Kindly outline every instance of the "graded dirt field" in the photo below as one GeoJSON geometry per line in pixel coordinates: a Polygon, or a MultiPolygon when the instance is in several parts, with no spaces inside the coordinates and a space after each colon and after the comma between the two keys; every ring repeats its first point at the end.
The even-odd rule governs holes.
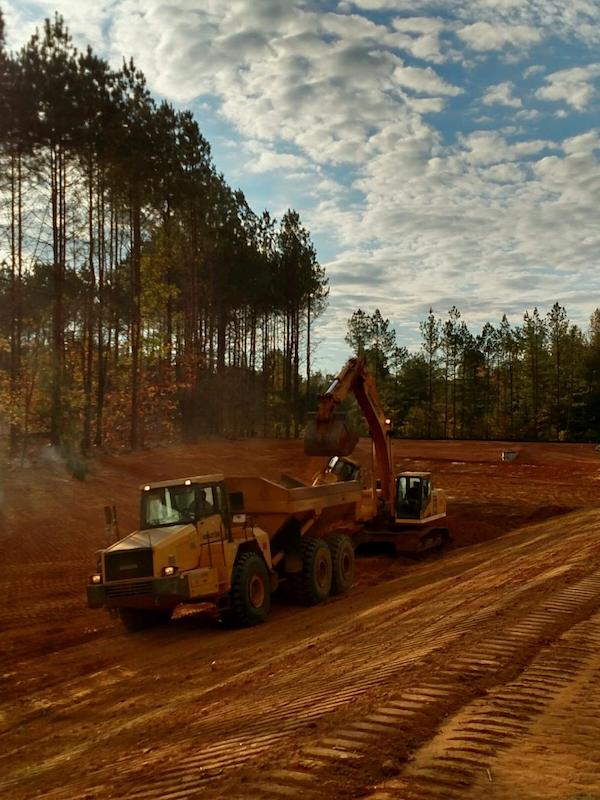
{"type": "MultiPolygon", "coordinates": [[[[257,474],[276,479],[283,471],[308,481],[323,461],[304,457],[300,441],[212,441],[93,460],[86,481],[70,479],[60,463],[42,454],[23,467],[0,464],[0,798],[159,800],[339,799],[402,800],[457,798],[496,800],[600,800],[600,453],[591,445],[395,441],[394,459],[398,469],[432,469],[436,484],[447,491],[452,545],[420,562],[371,553],[358,556],[355,583],[349,595],[304,609],[277,599],[267,624],[248,630],[226,630],[206,609],[181,610],[167,627],[131,635],[104,612],[85,607],[85,582],[95,563],[95,550],[104,545],[103,505],[117,503],[121,535],[136,527],[139,483],[205,473],[257,474]],[[519,451],[514,463],[501,462],[502,449],[519,451]]],[[[362,441],[358,453],[368,466],[369,443],[362,441]]]]}

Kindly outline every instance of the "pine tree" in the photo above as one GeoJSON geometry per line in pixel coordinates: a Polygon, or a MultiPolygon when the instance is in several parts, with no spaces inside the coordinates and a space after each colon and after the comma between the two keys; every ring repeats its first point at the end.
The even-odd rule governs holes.
{"type": "Polygon", "coordinates": [[[430,307],[428,316],[425,322],[420,323],[420,329],[423,340],[422,346],[427,364],[427,399],[426,422],[427,437],[431,438],[434,427],[434,397],[435,379],[439,361],[438,355],[441,339],[441,321],[436,318],[431,307],[430,307]]]}

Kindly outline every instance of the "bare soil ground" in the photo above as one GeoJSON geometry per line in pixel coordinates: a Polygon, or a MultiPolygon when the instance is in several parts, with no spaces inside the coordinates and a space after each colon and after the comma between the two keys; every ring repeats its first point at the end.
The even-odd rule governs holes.
{"type": "MultiPolygon", "coordinates": [[[[374,553],[359,558],[355,583],[349,595],[306,610],[278,601],[267,624],[245,631],[224,630],[213,616],[196,608],[179,612],[169,626],[129,636],[104,612],[85,608],[84,585],[104,539],[102,507],[116,501],[122,535],[136,526],[138,485],[148,480],[215,472],[259,474],[276,479],[284,471],[308,481],[322,460],[304,458],[300,442],[256,441],[203,441],[198,445],[95,459],[84,483],[68,477],[61,465],[41,456],[24,469],[0,464],[0,798],[171,800],[233,798],[328,800],[362,797],[372,800],[486,797],[490,800],[600,800],[600,455],[593,446],[397,441],[394,454],[398,469],[432,469],[437,485],[448,491],[452,546],[418,563],[374,553]],[[504,448],[520,451],[514,463],[502,463],[499,455],[504,448]]],[[[359,455],[368,464],[368,443],[360,442],[359,455]]]]}

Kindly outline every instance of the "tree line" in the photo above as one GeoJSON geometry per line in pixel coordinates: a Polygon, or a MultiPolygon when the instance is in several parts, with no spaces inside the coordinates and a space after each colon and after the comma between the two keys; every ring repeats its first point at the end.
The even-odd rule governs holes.
{"type": "Polygon", "coordinates": [[[309,234],[296,211],[288,210],[278,222],[266,211],[256,214],[240,190],[231,189],[213,163],[210,146],[190,112],[153,100],[141,71],[129,60],[116,70],[91,50],[77,50],[60,15],[47,21],[18,53],[7,53],[0,11],[0,410],[8,421],[10,448],[14,454],[30,431],[46,431],[52,444],[82,448],[125,443],[134,448],[180,436],[188,440],[200,435],[289,435],[297,432],[305,411],[306,374],[310,374],[310,324],[326,304],[328,286],[309,234]]]}
{"type": "Polygon", "coordinates": [[[419,352],[409,354],[406,349],[397,345],[395,331],[378,310],[371,314],[359,309],[349,318],[346,340],[355,354],[363,356],[376,380],[386,411],[392,418],[396,434],[404,437],[576,441],[598,441],[600,437],[600,308],[594,312],[587,332],[570,322],[564,307],[556,302],[544,316],[537,308],[525,312],[521,325],[511,325],[506,316],[496,325],[487,322],[477,334],[470,331],[457,308],[453,306],[445,317],[439,317],[431,310],[420,326],[422,343],[419,352]]]}

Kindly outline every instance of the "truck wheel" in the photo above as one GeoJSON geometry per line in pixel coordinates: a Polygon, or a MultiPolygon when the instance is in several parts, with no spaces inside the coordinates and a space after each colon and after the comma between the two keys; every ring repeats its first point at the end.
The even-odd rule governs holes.
{"type": "Polygon", "coordinates": [[[332,555],[327,543],[324,539],[312,537],[305,537],[301,543],[302,570],[289,576],[293,592],[298,601],[305,605],[314,605],[325,600],[330,594],[332,582],[332,555]]]}
{"type": "Polygon", "coordinates": [[[119,608],[119,616],[126,630],[131,633],[168,623],[172,615],[172,609],[163,609],[157,610],[149,609],[127,608],[119,608]]]}
{"type": "Polygon", "coordinates": [[[333,534],[325,538],[331,552],[332,564],[332,583],[331,594],[335,595],[347,593],[350,589],[352,585],[354,574],[354,550],[351,539],[347,535],[341,534],[333,534]]]}
{"type": "Polygon", "coordinates": [[[255,552],[245,552],[240,555],[233,568],[230,595],[229,621],[238,626],[246,627],[262,623],[269,614],[271,602],[269,576],[263,559],[255,552]]]}

